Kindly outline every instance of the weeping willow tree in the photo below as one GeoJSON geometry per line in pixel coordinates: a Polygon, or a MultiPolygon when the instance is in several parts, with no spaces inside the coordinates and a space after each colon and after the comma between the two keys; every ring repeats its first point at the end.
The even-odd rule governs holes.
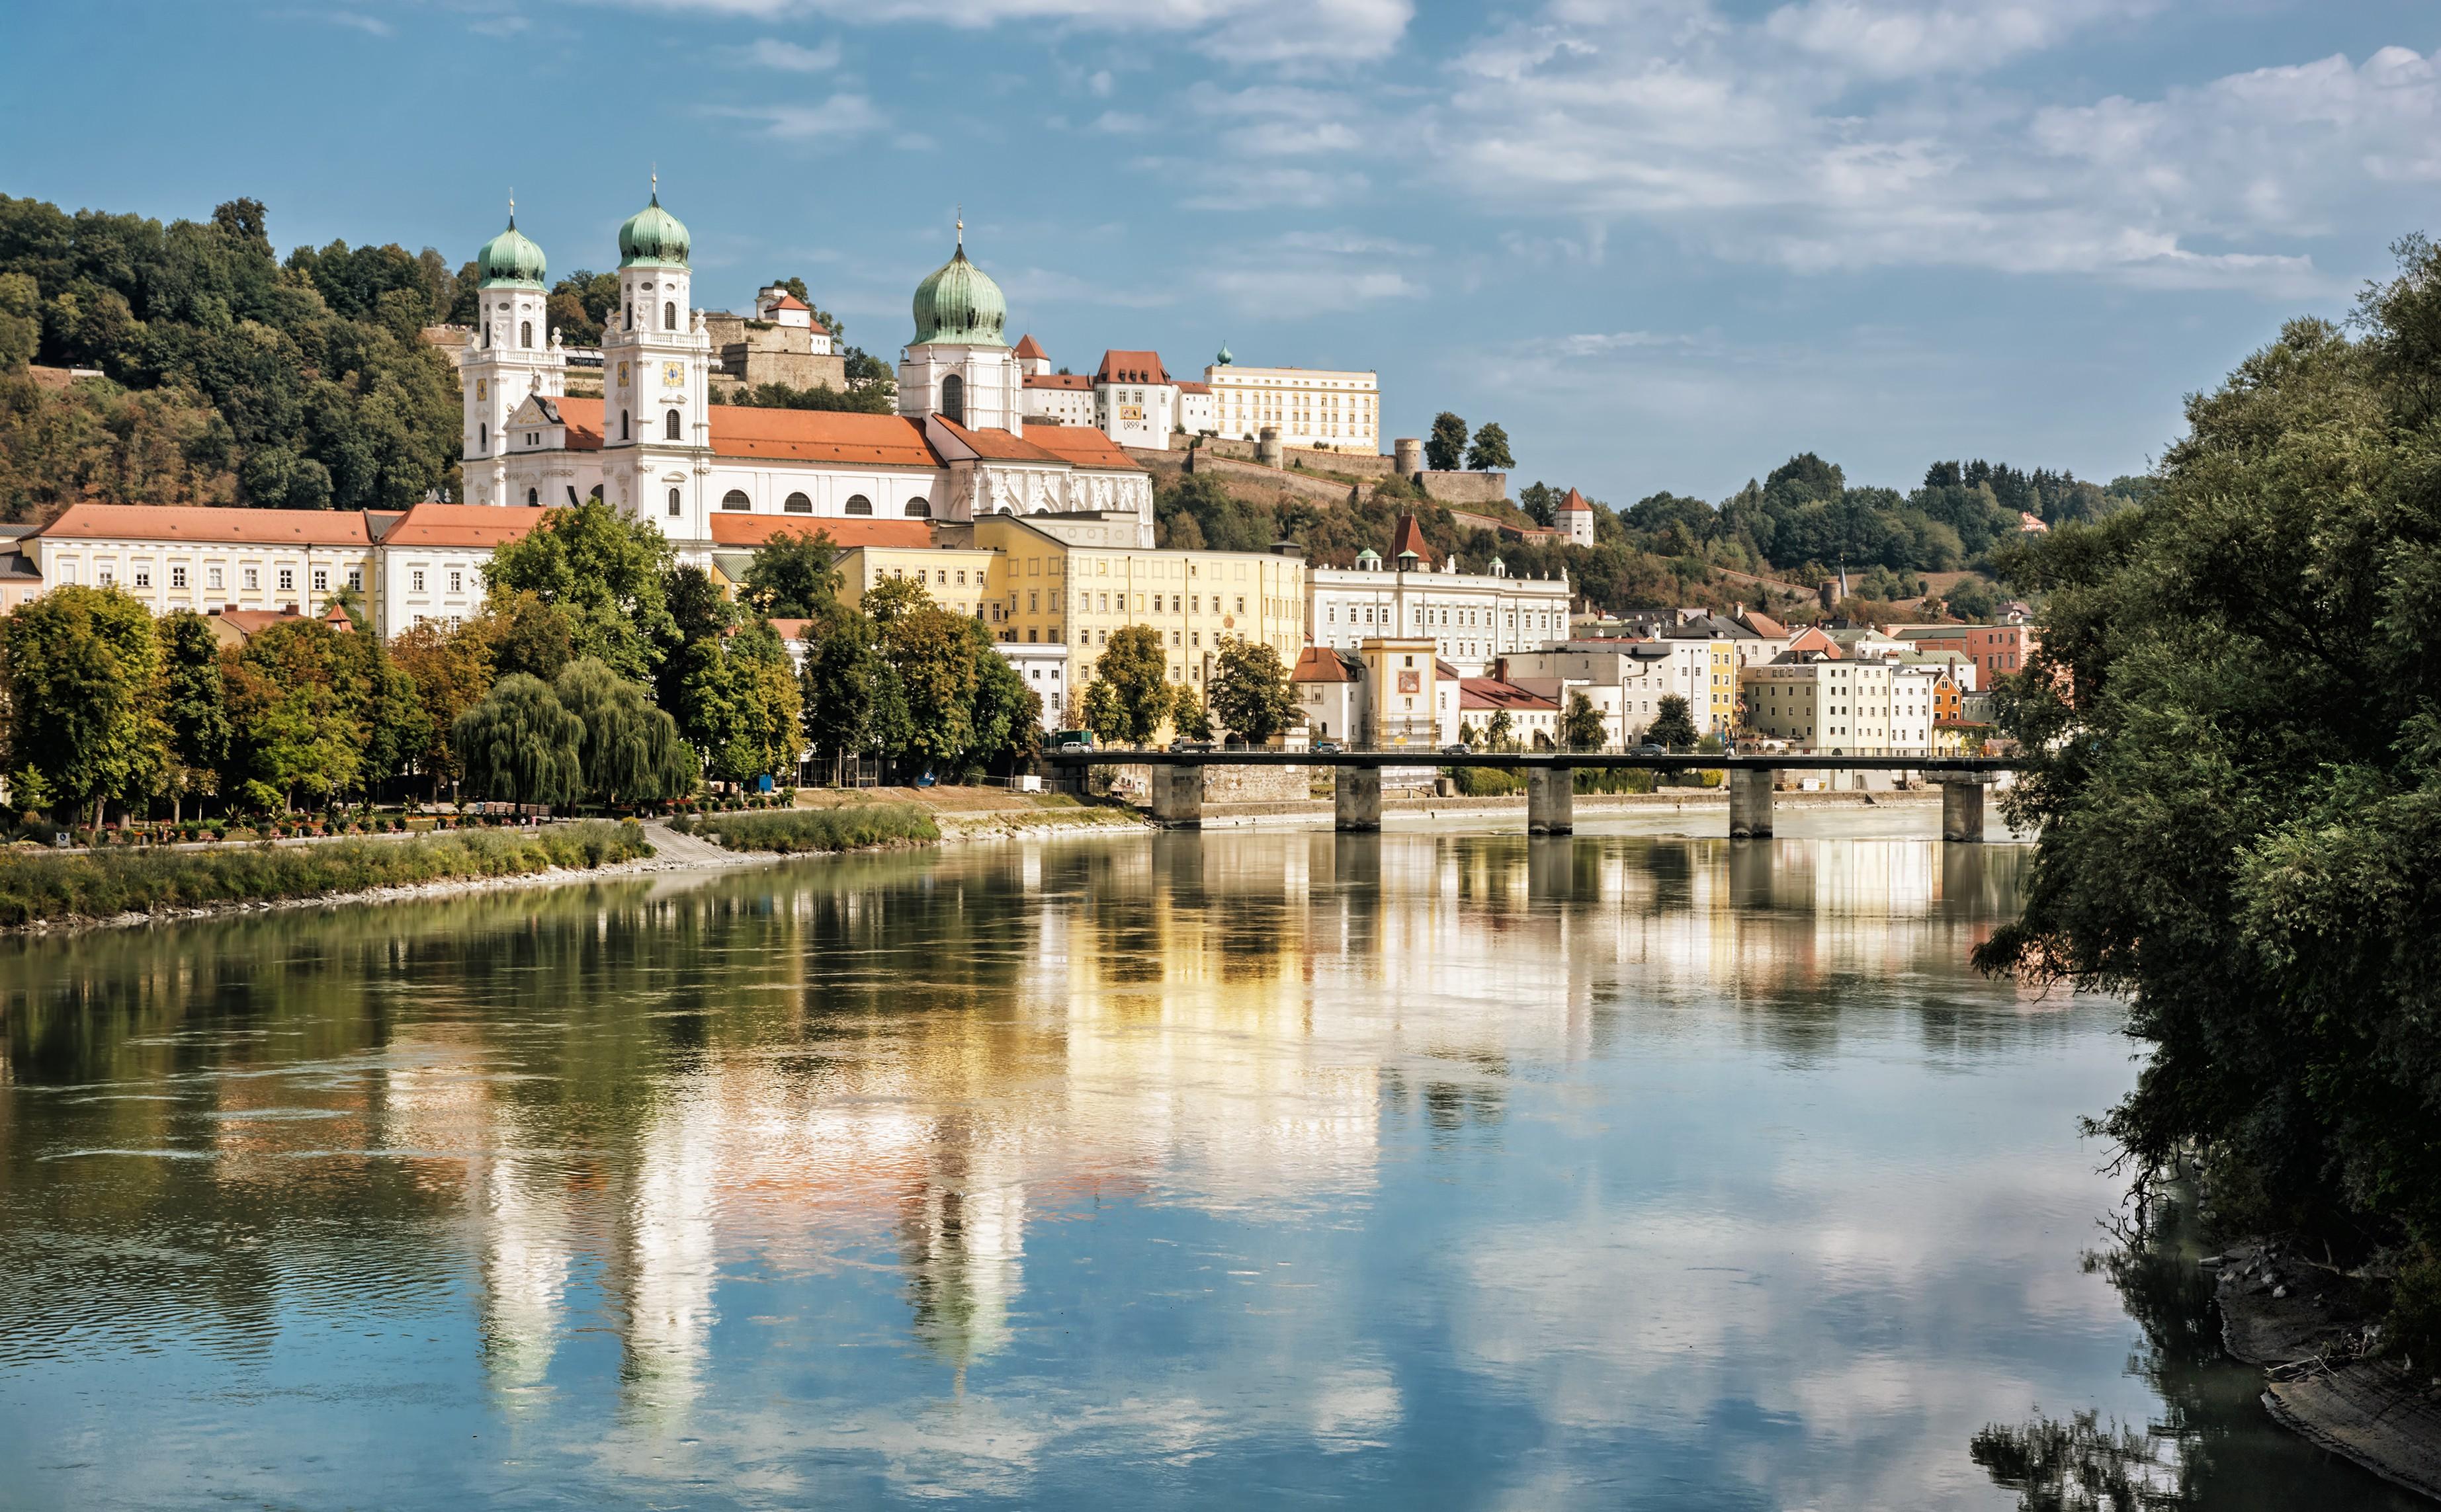
{"type": "Polygon", "coordinates": [[[466,791],[478,798],[547,805],[573,801],[585,792],[585,772],[580,752],[587,727],[562,704],[550,686],[528,674],[513,674],[498,680],[484,699],[460,716],[451,731],[466,791]]]}
{"type": "Polygon", "coordinates": [[[584,794],[603,804],[661,801],[685,796],[695,785],[698,765],[696,752],[682,738],[671,715],[647,701],[642,690],[597,658],[588,657],[570,663],[560,674],[552,689],[560,704],[581,726],[579,752],[584,794]]]}

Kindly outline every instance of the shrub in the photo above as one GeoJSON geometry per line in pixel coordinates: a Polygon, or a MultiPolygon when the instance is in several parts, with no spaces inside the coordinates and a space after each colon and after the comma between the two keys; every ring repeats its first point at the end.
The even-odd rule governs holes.
{"type": "Polygon", "coordinates": [[[939,833],[930,815],[913,804],[881,804],[857,807],[714,817],[695,827],[730,850],[789,854],[832,852],[907,841],[938,839],[939,833]]]}

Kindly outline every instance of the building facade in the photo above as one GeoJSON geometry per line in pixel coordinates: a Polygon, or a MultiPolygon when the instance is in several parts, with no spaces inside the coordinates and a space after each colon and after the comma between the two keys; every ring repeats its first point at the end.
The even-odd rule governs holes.
{"type": "Polygon", "coordinates": [[[1555,579],[1512,577],[1497,556],[1477,572],[1464,572],[1456,559],[1437,560],[1410,515],[1400,521],[1389,564],[1368,548],[1351,568],[1313,568],[1309,572],[1311,637],[1316,644],[1352,650],[1368,638],[1390,636],[1430,639],[1437,655],[1468,676],[1484,675],[1494,657],[1544,646],[1566,637],[1570,589],[1564,574],[1555,579]]]}
{"type": "Polygon", "coordinates": [[[1380,454],[1381,439],[1378,376],[1373,371],[1239,367],[1225,347],[1204,372],[1216,434],[1227,439],[1260,440],[1266,431],[1275,431],[1281,445],[1380,454]]]}

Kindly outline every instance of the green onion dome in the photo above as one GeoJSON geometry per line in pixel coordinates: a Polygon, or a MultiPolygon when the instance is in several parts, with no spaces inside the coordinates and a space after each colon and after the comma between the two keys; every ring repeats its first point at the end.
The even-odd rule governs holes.
{"type": "Polygon", "coordinates": [[[506,228],[479,247],[476,259],[482,287],[506,286],[543,289],[547,264],[542,249],[516,230],[513,213],[506,228]]]}
{"type": "Polygon", "coordinates": [[[1004,346],[1005,300],[997,283],[967,259],[961,244],[950,260],[921,281],[913,297],[914,345],[940,342],[996,347],[1004,346]]]}
{"type": "Polygon", "coordinates": [[[681,222],[659,206],[657,186],[649,204],[624,224],[617,234],[623,267],[646,266],[687,267],[691,245],[691,235],[681,222]]]}

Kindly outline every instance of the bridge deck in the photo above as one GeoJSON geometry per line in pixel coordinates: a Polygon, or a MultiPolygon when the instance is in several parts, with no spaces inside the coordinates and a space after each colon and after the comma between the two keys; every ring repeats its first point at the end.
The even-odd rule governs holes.
{"type": "Polygon", "coordinates": [[[1761,753],[1730,755],[1686,753],[1653,755],[1614,752],[1542,752],[1446,754],[1429,747],[1351,750],[1327,754],[1262,749],[1184,751],[1108,747],[1092,750],[1045,752],[1045,761],[1059,766],[1095,765],[1412,767],[1567,768],[1571,769],[1917,771],[1934,773],[1995,773],[2023,768],[2023,758],[1761,753]]]}

